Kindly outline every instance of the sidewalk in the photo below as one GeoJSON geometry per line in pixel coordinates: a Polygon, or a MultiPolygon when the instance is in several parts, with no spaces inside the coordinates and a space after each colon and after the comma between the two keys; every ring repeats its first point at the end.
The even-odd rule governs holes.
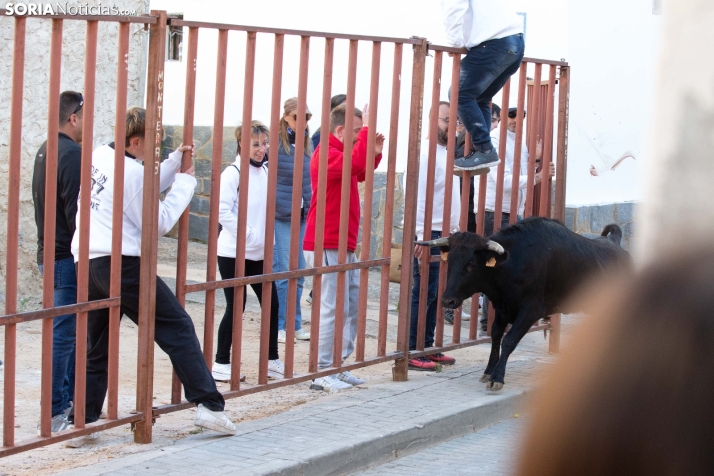
{"type": "MultiPolygon", "coordinates": [[[[547,342],[540,332],[527,335],[512,357],[507,373],[505,390],[497,393],[486,393],[485,384],[477,382],[483,372],[483,365],[458,367],[439,373],[410,372],[409,382],[380,382],[322,398],[268,418],[241,423],[235,437],[218,436],[215,432],[206,432],[185,438],[171,446],[104,462],[98,465],[75,469],[64,474],[82,475],[107,474],[119,475],[148,474],[222,474],[229,470],[242,475],[286,474],[344,474],[388,463],[395,459],[512,418],[522,409],[525,396],[538,382],[538,372],[554,359],[547,352],[547,342]]],[[[480,351],[486,355],[491,346],[483,345],[480,351]]],[[[452,354],[459,359],[459,351],[452,354]]]]}

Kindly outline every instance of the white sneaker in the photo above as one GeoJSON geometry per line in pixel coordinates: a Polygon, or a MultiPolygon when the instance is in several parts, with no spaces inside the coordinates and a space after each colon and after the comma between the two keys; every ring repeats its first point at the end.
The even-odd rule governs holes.
{"type": "Polygon", "coordinates": [[[353,386],[364,384],[366,383],[366,380],[361,379],[353,375],[349,371],[345,371],[334,375],[341,381],[347,383],[353,386]]]}
{"type": "MultiPolygon", "coordinates": [[[[65,413],[64,412],[54,416],[51,420],[51,432],[54,433],[62,431],[70,427],[70,424],[65,413]]],[[[41,424],[42,423],[38,422],[37,429],[37,436],[41,436],[41,424]]]]}
{"type": "MultiPolygon", "coordinates": [[[[88,443],[94,443],[98,441],[99,437],[99,432],[95,432],[90,434],[74,438],[69,440],[65,442],[65,446],[71,448],[78,448],[82,447],[88,443]]],[[[69,428],[75,428],[73,426],[69,428]]]]}
{"type": "Polygon", "coordinates": [[[318,378],[313,380],[310,389],[315,390],[323,390],[329,392],[334,392],[348,389],[353,387],[352,385],[346,382],[341,381],[334,375],[329,375],[324,377],[318,378]]]}
{"type": "MultiPolygon", "coordinates": [[[[212,369],[212,375],[214,380],[224,382],[229,382],[231,378],[231,364],[222,364],[214,362],[212,369]]],[[[243,382],[246,380],[245,374],[241,373],[240,376],[240,381],[243,382]]]]}
{"type": "MultiPolygon", "coordinates": [[[[286,343],[287,338],[286,331],[287,330],[279,330],[278,333],[278,342],[281,343],[286,343]]],[[[294,339],[294,341],[295,343],[297,339],[294,339]]]]}
{"type": "MultiPolygon", "coordinates": [[[[273,360],[269,360],[268,365],[268,379],[280,379],[284,378],[285,369],[283,363],[278,359],[273,360]]],[[[297,372],[293,372],[293,376],[297,376],[297,372]]]]}
{"type": "Polygon", "coordinates": [[[298,340],[310,341],[310,333],[304,329],[301,328],[301,329],[295,331],[295,338],[298,340]]]}
{"type": "Polygon", "coordinates": [[[235,435],[237,430],[236,426],[227,416],[224,411],[212,411],[203,406],[203,404],[198,404],[194,424],[196,426],[216,431],[231,435],[235,435]]]}
{"type": "Polygon", "coordinates": [[[470,321],[471,315],[464,309],[462,309],[462,319],[461,317],[462,322],[466,322],[470,321]]]}

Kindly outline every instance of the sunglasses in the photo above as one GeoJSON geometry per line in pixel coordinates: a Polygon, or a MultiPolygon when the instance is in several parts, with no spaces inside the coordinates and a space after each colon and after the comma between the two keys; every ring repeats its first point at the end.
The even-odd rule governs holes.
{"type": "Polygon", "coordinates": [[[80,101],[78,105],[74,111],[73,111],[72,115],[77,114],[82,107],[83,107],[84,101],[83,97],[80,93],[80,101]]]}
{"type": "MultiPolygon", "coordinates": [[[[306,121],[308,121],[311,119],[312,115],[311,113],[306,113],[306,121]]],[[[291,116],[294,121],[297,121],[297,114],[295,113],[294,112],[291,116]]]]}
{"type": "MultiPolygon", "coordinates": [[[[517,114],[517,111],[509,111],[508,113],[508,117],[512,119],[516,118],[517,114]]],[[[524,109],[523,114],[524,119],[526,115],[526,111],[524,109]]]]}

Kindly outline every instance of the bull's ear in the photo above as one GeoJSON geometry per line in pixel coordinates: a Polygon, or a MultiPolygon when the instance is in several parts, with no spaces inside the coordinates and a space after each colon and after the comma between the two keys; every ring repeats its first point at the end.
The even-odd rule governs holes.
{"type": "Polygon", "coordinates": [[[491,250],[486,249],[484,250],[480,250],[476,252],[478,259],[479,265],[481,265],[490,268],[494,268],[501,265],[506,262],[509,258],[509,252],[505,250],[503,254],[499,254],[491,250]]]}
{"type": "Polygon", "coordinates": [[[450,246],[441,246],[439,247],[441,255],[441,259],[444,261],[447,261],[449,252],[450,250],[450,246]]]}

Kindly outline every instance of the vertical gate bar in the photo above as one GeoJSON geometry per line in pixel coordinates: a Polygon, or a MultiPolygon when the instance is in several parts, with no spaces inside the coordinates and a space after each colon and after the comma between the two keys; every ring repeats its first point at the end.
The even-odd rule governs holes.
{"type": "MultiPolygon", "coordinates": [[[[473,204],[469,202],[470,188],[470,181],[473,174],[469,171],[463,170],[461,178],[461,193],[460,197],[461,201],[460,219],[459,230],[463,232],[467,231],[468,227],[468,211],[473,204]]],[[[454,312],[454,322],[452,332],[452,343],[459,343],[460,339],[462,318],[462,307],[458,307],[454,312]]],[[[468,155],[472,147],[471,135],[466,131],[465,138],[464,156],[468,155]]]]}
{"type": "MultiPolygon", "coordinates": [[[[79,242],[79,257],[77,269],[77,303],[87,302],[88,298],[89,244],[90,232],[90,214],[92,162],[92,152],[94,120],[95,86],[97,55],[98,21],[88,21],[86,32],[85,67],[83,118],[82,138],[87,147],[82,147],[79,213],[80,219],[78,225],[80,231],[79,242]]],[[[74,398],[74,426],[78,429],[84,428],[85,424],[87,341],[87,326],[88,312],[79,312],[76,317],[75,393],[74,398]]]]}
{"type": "MultiPolygon", "coordinates": [[[[19,229],[19,208],[22,143],[22,110],[26,30],[26,17],[16,16],[13,42],[12,89],[9,146],[7,234],[5,297],[5,314],[17,313],[17,292],[19,229]]],[[[8,447],[14,446],[15,412],[16,324],[9,324],[5,328],[4,360],[3,425],[3,446],[8,447]]]]}
{"type": "MultiPolygon", "coordinates": [[[[510,97],[511,78],[508,79],[502,90],[501,120],[499,134],[499,149],[498,154],[502,161],[498,166],[497,173],[495,203],[494,206],[494,216],[499,218],[494,220],[493,232],[496,233],[501,229],[501,215],[503,211],[503,197],[506,157],[507,131],[508,116],[510,97]]],[[[515,211],[511,210],[512,214],[515,211]]]]}
{"type": "MultiPolygon", "coordinates": [[[[193,144],[193,129],[195,98],[196,64],[197,54],[198,28],[189,28],[186,68],[184,114],[182,143],[186,145],[193,144]]],[[[178,234],[176,284],[175,291],[178,302],[185,308],[185,290],[187,271],[187,266],[189,219],[190,206],[181,215],[178,224],[178,234]]],[[[206,321],[213,318],[213,306],[215,299],[215,290],[206,290],[204,324],[204,357],[210,368],[211,347],[207,343],[206,334],[209,340],[213,339],[212,326],[207,326],[206,321]]],[[[172,369],[171,403],[176,404],[181,403],[181,394],[182,386],[176,372],[172,369]]],[[[212,228],[209,227],[207,270],[207,281],[215,280],[215,261],[210,259],[211,246],[216,247],[215,240],[210,239],[212,228]],[[209,278],[211,266],[213,270],[213,279],[209,278]]],[[[190,152],[183,152],[181,171],[184,171],[191,167],[192,160],[190,152]]]]}
{"type": "MultiPolygon", "coordinates": [[[[274,234],[276,203],[277,170],[279,139],[279,125],[281,117],[281,93],[283,64],[284,34],[276,34],[274,45],[274,59],[272,79],[272,95],[270,128],[271,132],[269,140],[269,163],[274,165],[268,167],[268,192],[267,202],[263,274],[270,274],[273,270],[274,234]]],[[[259,371],[258,384],[267,383],[267,372],[271,309],[272,305],[271,301],[273,281],[265,281],[262,287],[262,298],[260,328],[259,371]]]]}
{"type": "Polygon", "coordinates": [[[535,74],[533,94],[532,111],[529,111],[529,118],[528,157],[528,175],[526,191],[526,205],[524,213],[524,218],[528,218],[533,214],[534,186],[536,151],[538,136],[539,117],[540,105],[540,96],[542,69],[542,63],[535,63],[535,74]]]}
{"type": "MultiPolygon", "coordinates": [[[[394,197],[396,177],[397,138],[398,134],[399,107],[401,80],[403,44],[394,44],[394,62],[392,80],[389,141],[384,223],[382,258],[391,258],[391,251],[394,203],[394,197]]],[[[390,265],[382,265],[380,304],[379,315],[377,356],[386,356],[386,345],[389,297],[389,284],[390,265]]]]}
{"type": "Polygon", "coordinates": [[[542,166],[542,174],[540,204],[539,216],[546,217],[550,217],[549,198],[551,193],[552,181],[549,175],[549,165],[552,160],[553,130],[554,122],[554,103],[555,81],[556,66],[552,65],[549,68],[549,77],[546,98],[546,116],[543,155],[541,160],[542,166]]]}
{"type": "MultiPolygon", "coordinates": [[[[560,73],[558,119],[558,131],[556,165],[556,178],[555,211],[554,218],[562,222],[565,220],[565,200],[567,173],[567,159],[569,108],[569,91],[570,69],[568,66],[560,68],[560,73]]],[[[561,314],[556,314],[551,317],[551,332],[549,338],[549,351],[553,353],[559,352],[561,335],[561,314]]]]}
{"type": "MultiPolygon", "coordinates": [[[[62,47],[63,23],[62,19],[52,19],[52,26],[50,57],[50,75],[48,101],[48,134],[45,157],[45,193],[44,238],[43,261],[44,265],[43,280],[42,307],[46,309],[54,307],[54,276],[56,221],[57,179],[59,123],[58,124],[60,90],[62,47]]],[[[40,426],[40,434],[44,437],[51,437],[52,399],[53,317],[42,321],[41,411],[40,426]]]]}
{"type": "MultiPolygon", "coordinates": [[[[117,80],[114,138],[115,159],[112,222],[112,241],[110,283],[110,297],[121,297],[122,236],[123,218],[124,173],[127,99],[130,22],[121,22],[118,31],[117,80]]],[[[121,315],[120,306],[113,306],[109,310],[108,369],[107,383],[108,387],[108,419],[118,419],[119,356],[120,322],[121,315]]]]}
{"type": "Polygon", "coordinates": [[[509,224],[514,224],[517,220],[520,190],[519,186],[520,180],[522,143],[523,135],[523,127],[525,104],[525,99],[527,66],[528,62],[522,62],[520,68],[518,91],[516,125],[513,166],[512,171],[511,198],[509,224]]]}
{"type": "MultiPolygon", "coordinates": [[[[479,184],[479,191],[477,199],[477,207],[475,207],[476,217],[476,233],[480,235],[485,235],[485,206],[487,186],[487,174],[483,173],[478,176],[479,184]]],[[[471,318],[469,322],[469,339],[473,340],[477,337],[478,308],[480,300],[480,293],[476,293],[472,295],[471,306],[471,318]]],[[[502,159],[500,166],[506,161],[502,159]]],[[[494,221],[501,221],[497,218],[495,218],[494,221]]],[[[499,216],[494,214],[495,217],[499,216]]]]}
{"type": "MultiPolygon", "coordinates": [[[[346,101],[346,111],[344,141],[344,155],[342,167],[340,223],[338,247],[338,264],[345,264],[347,257],[347,246],[349,231],[349,217],[351,182],[352,154],[354,134],[354,119],[356,80],[356,73],[358,46],[358,40],[350,40],[349,51],[348,78],[346,101]]],[[[345,314],[344,309],[347,272],[342,271],[337,273],[335,322],[333,354],[333,367],[341,367],[342,361],[342,350],[343,328],[345,314]]]]}
{"type": "MultiPolygon", "coordinates": [[[[431,240],[433,217],[433,208],[434,186],[436,163],[436,151],[438,132],[440,89],[443,53],[439,51],[434,51],[434,61],[430,111],[429,118],[426,185],[424,196],[423,235],[420,239],[431,240]]],[[[418,264],[420,268],[420,285],[419,292],[417,332],[416,339],[416,350],[420,351],[424,350],[425,340],[426,315],[428,307],[427,303],[431,262],[431,249],[422,250],[424,254],[418,264]]],[[[417,213],[420,213],[420,204],[417,202],[417,213]]],[[[414,234],[409,241],[404,240],[411,245],[414,234]]],[[[418,191],[417,198],[421,195],[418,191]]]]}
{"type": "Polygon", "coordinates": [[[560,70],[559,87],[558,130],[556,164],[556,174],[555,219],[564,222],[565,218],[565,204],[567,172],[568,134],[569,110],[569,90],[570,68],[561,66],[560,70]]]}
{"type": "MultiPolygon", "coordinates": [[[[241,147],[240,170],[245,172],[240,174],[239,184],[238,223],[236,250],[235,277],[242,277],[245,273],[245,253],[247,214],[247,205],[249,181],[250,153],[254,76],[256,40],[256,32],[247,32],[246,47],[246,59],[243,102],[241,147]]],[[[242,337],[242,322],[245,286],[234,287],[234,298],[231,371],[231,390],[238,390],[240,386],[240,373],[242,337]]]]}
{"type": "MultiPolygon", "coordinates": [[[[302,181],[303,177],[302,173],[294,173],[292,191],[290,241],[288,270],[297,270],[298,266],[301,213],[302,181]]],[[[285,378],[292,378],[294,361],[295,321],[297,306],[297,278],[288,279],[286,310],[285,378]]],[[[296,126],[298,131],[304,131],[307,125],[306,116],[306,102],[309,66],[309,54],[310,36],[301,36],[298,89],[297,122],[296,126]]],[[[294,167],[294,171],[302,171],[304,161],[305,143],[302,133],[296,132],[294,167]],[[303,140],[296,140],[299,136],[303,140]]]]}
{"type": "MultiPolygon", "coordinates": [[[[334,49],[334,38],[326,38],[325,47],[322,98],[320,147],[318,174],[316,206],[315,214],[316,220],[315,228],[314,261],[313,266],[317,268],[321,267],[323,263],[323,256],[326,189],[327,177],[330,111],[334,49]]],[[[309,361],[309,372],[316,372],[318,367],[318,357],[321,299],[321,293],[322,275],[314,275],[313,279],[311,317],[310,350],[309,361]]]]}
{"type": "Polygon", "coordinates": [[[143,185],[143,202],[138,326],[137,391],[136,411],[143,413],[143,419],[136,423],[134,437],[136,443],[150,443],[152,439],[152,408],[153,398],[155,311],[156,303],[156,276],[158,245],[159,170],[161,153],[165,47],[166,35],[166,11],[151,10],[151,15],[157,17],[157,23],[150,25],[147,85],[144,176],[143,185]]]}
{"type": "MultiPolygon", "coordinates": [[[[212,139],[209,211],[208,241],[206,275],[207,282],[216,280],[218,228],[220,185],[220,178],[222,169],[223,135],[227,62],[228,30],[219,30],[217,44],[216,77],[214,103],[214,118],[212,139]]],[[[203,352],[207,365],[211,368],[214,351],[214,334],[215,298],[216,290],[207,290],[204,311],[204,323],[203,352]]],[[[193,45],[189,44],[189,62],[193,53],[193,70],[191,74],[192,88],[191,109],[195,107],[195,81],[197,62],[197,44],[193,47],[196,51],[190,52],[193,45]]],[[[186,124],[191,123],[190,131],[184,128],[184,142],[193,140],[193,125],[194,115],[193,111],[183,119],[186,124]]],[[[196,27],[195,42],[197,43],[198,31],[196,27]]]]}
{"type": "MultiPolygon", "coordinates": [[[[456,143],[456,123],[458,119],[458,103],[451,100],[449,110],[448,138],[447,145],[445,186],[444,206],[442,222],[442,237],[449,236],[452,226],[451,222],[452,192],[454,184],[453,175],[455,149],[456,143]]],[[[443,346],[444,321],[444,313],[443,308],[440,304],[442,295],[445,289],[448,264],[442,260],[439,269],[439,281],[437,299],[438,306],[437,323],[435,334],[435,346],[439,347],[443,346]]],[[[458,98],[460,79],[460,55],[454,55],[452,58],[452,79],[450,91],[451,98],[458,98]]]]}
{"type": "MultiPolygon", "coordinates": [[[[425,69],[425,60],[427,52],[427,40],[420,37],[421,42],[413,45],[413,59],[408,146],[405,188],[403,236],[407,239],[415,235],[418,178],[420,155],[425,69]]],[[[397,351],[402,352],[402,357],[397,359],[392,371],[394,381],[406,381],[408,377],[409,343],[411,303],[412,273],[413,248],[409,246],[402,246],[402,266],[400,280],[400,300],[397,339],[397,351]]]]}
{"type": "MultiPolygon", "coordinates": [[[[371,243],[374,173],[376,129],[378,109],[379,78],[380,72],[381,48],[381,42],[373,42],[370,90],[367,156],[365,173],[362,236],[361,260],[365,261],[370,259],[371,243]]],[[[367,312],[367,296],[369,281],[369,268],[362,268],[360,272],[360,283],[356,351],[356,362],[364,362],[365,354],[365,343],[367,312]]],[[[380,302],[385,297],[380,295],[380,302]]]]}

